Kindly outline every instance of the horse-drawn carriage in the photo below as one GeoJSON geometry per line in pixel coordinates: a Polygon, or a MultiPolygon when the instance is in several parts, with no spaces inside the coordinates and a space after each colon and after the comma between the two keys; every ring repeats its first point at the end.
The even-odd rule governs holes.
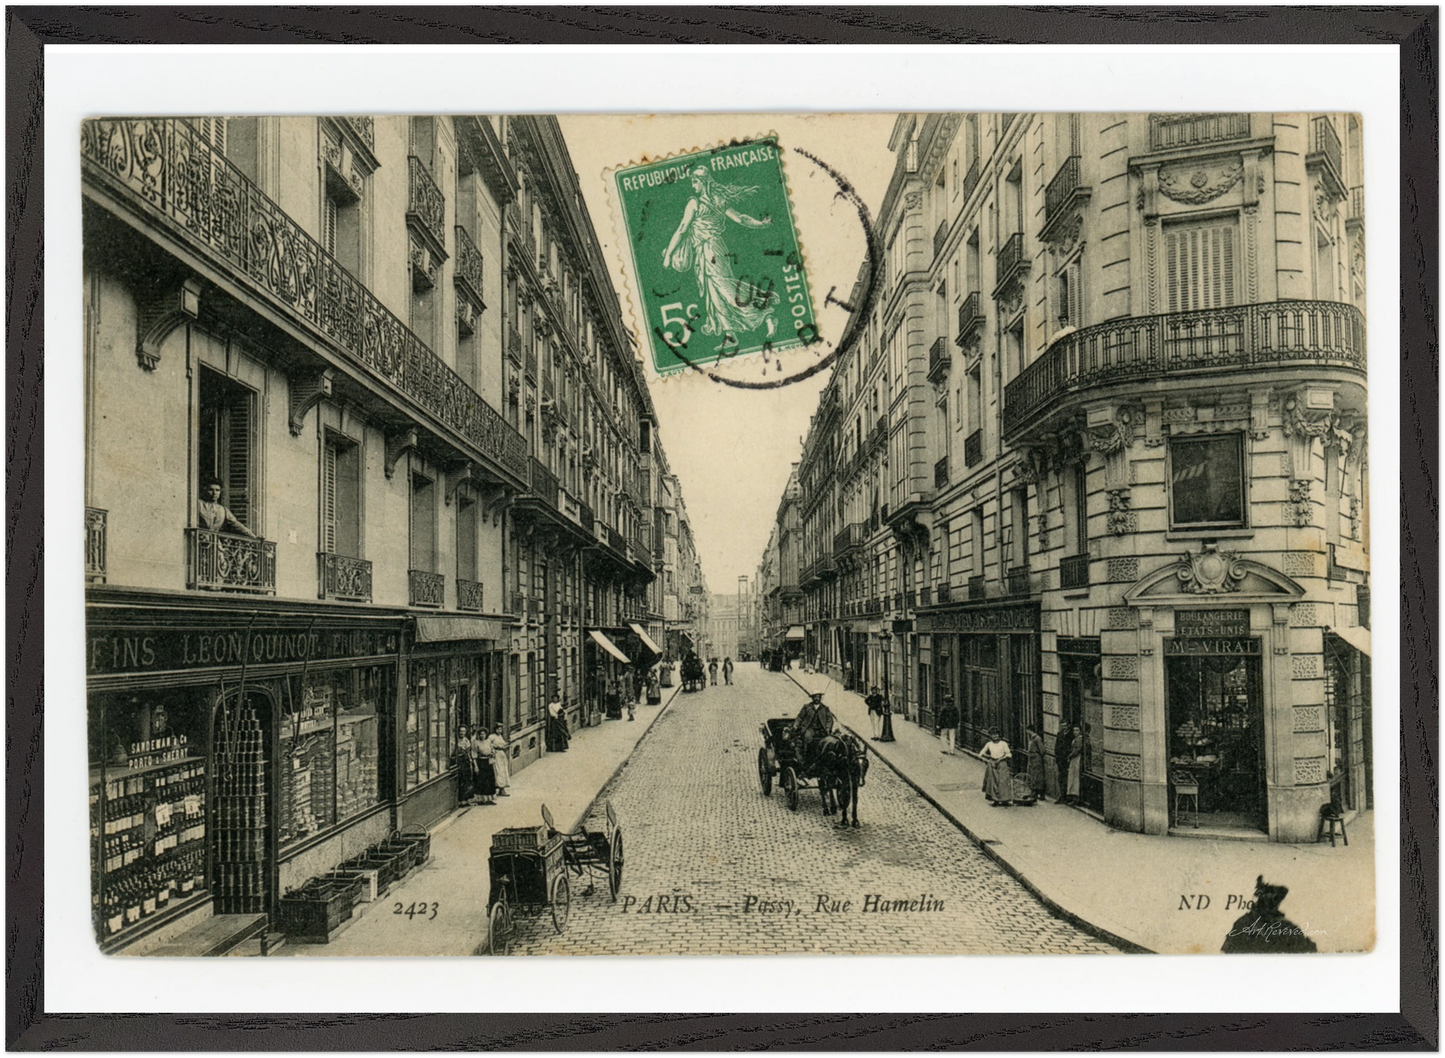
{"type": "Polygon", "coordinates": [[[763,796],[770,796],[775,782],[785,793],[789,810],[797,811],[800,790],[815,789],[819,790],[825,816],[839,813],[838,826],[847,825],[850,805],[852,810],[852,826],[859,826],[857,814],[858,790],[865,784],[868,765],[865,745],[850,732],[838,728],[830,710],[815,696],[795,718],[772,718],[759,725],[764,742],[758,753],[758,773],[763,796]]]}
{"type": "MultiPolygon", "coordinates": [[[[621,881],[623,865],[622,833],[610,800],[605,806],[606,830],[590,831],[581,826],[571,832],[558,832],[548,806],[542,805],[543,826],[507,828],[495,834],[489,860],[490,889],[486,953],[506,954],[510,951],[514,911],[550,912],[554,928],[559,934],[565,928],[570,912],[571,888],[568,875],[605,875],[612,901],[616,901],[621,881]]],[[[590,881],[585,893],[593,892],[594,884],[590,881]]]]}
{"type": "Polygon", "coordinates": [[[682,690],[689,693],[703,690],[706,684],[706,674],[701,658],[694,654],[690,654],[682,660],[681,668],[682,690]]]}

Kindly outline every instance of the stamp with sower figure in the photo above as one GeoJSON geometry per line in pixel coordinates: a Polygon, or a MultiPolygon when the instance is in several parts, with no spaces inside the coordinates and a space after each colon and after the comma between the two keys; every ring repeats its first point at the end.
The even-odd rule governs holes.
{"type": "Polygon", "coordinates": [[[635,282],[639,321],[648,334],[654,367],[662,374],[755,353],[781,352],[820,341],[813,303],[776,138],[764,138],[678,155],[613,171],[635,282]]]}

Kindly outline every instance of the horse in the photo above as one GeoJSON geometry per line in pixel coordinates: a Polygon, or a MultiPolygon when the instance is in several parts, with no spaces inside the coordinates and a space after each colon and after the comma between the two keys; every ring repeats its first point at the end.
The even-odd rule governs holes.
{"type": "Polygon", "coordinates": [[[838,812],[837,826],[848,827],[849,806],[853,807],[851,826],[860,827],[857,809],[859,788],[863,785],[868,767],[865,746],[852,733],[836,733],[822,739],[816,749],[817,775],[825,816],[838,812]]]}

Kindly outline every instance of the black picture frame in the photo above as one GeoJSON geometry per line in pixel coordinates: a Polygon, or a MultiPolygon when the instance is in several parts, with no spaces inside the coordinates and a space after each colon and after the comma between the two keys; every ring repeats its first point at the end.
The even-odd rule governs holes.
{"type": "Polygon", "coordinates": [[[942,1049],[1019,1050],[1121,1048],[1160,1050],[1433,1049],[1438,1046],[1438,682],[1436,609],[1438,522],[1438,244],[1439,10],[1425,7],[764,8],[676,7],[589,8],[346,8],[344,18],[325,8],[237,7],[21,7],[7,10],[7,238],[6,519],[11,545],[7,557],[7,1046],[21,1050],[354,1050],[490,1048],[543,1049],[942,1049]],[[65,43],[313,44],[326,42],[417,44],[498,43],[801,43],[1394,44],[1400,61],[1402,570],[1400,1004],[1394,1013],[1352,1013],[1346,993],[1333,1014],[540,1014],[54,1014],[45,1010],[43,920],[44,492],[43,166],[44,48],[65,43]]]}

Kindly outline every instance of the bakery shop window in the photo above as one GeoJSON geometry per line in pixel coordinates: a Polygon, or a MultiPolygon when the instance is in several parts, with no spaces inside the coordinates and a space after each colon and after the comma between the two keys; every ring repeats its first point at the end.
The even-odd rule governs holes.
{"type": "Polygon", "coordinates": [[[1177,528],[1242,528],[1245,524],[1245,507],[1243,461],[1244,450],[1242,433],[1224,435],[1172,438],[1169,443],[1171,524],[1177,528]]]}

